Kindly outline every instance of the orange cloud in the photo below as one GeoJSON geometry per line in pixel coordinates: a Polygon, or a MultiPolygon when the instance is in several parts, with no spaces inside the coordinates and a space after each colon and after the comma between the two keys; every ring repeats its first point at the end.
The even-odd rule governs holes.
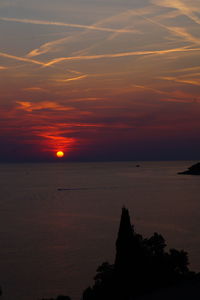
{"type": "Polygon", "coordinates": [[[28,88],[23,88],[24,91],[39,92],[47,92],[47,90],[43,88],[39,87],[26,87],[28,88]]]}
{"type": "Polygon", "coordinates": [[[44,138],[43,144],[45,145],[44,150],[42,151],[47,151],[56,152],[60,150],[64,151],[66,155],[69,151],[73,150],[73,148],[77,140],[77,139],[70,137],[65,137],[61,135],[61,132],[57,131],[44,131],[37,135],[40,137],[44,138]]]}
{"type": "Polygon", "coordinates": [[[63,106],[55,102],[47,101],[38,102],[34,103],[32,102],[18,101],[16,102],[19,106],[18,109],[21,109],[25,111],[30,112],[34,111],[47,109],[51,110],[62,111],[70,111],[75,109],[73,107],[69,107],[63,106]]]}
{"type": "Polygon", "coordinates": [[[67,82],[80,80],[88,77],[88,75],[84,74],[86,75],[82,75],[75,77],[73,77],[61,80],[60,78],[60,80],[56,80],[56,81],[61,82],[67,82]]]}

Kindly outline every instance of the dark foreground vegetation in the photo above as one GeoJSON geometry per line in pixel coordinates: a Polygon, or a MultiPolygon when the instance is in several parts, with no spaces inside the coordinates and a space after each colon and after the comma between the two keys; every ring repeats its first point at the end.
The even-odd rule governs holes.
{"type": "MultiPolygon", "coordinates": [[[[86,289],[83,293],[82,300],[132,300],[136,299],[141,300],[150,299],[154,300],[159,299],[200,299],[200,275],[189,270],[188,266],[189,264],[188,255],[184,250],[179,251],[175,249],[166,250],[166,243],[162,235],[155,233],[149,238],[145,238],[141,235],[135,232],[134,228],[131,224],[128,210],[123,206],[118,235],[116,243],[116,255],[114,264],[105,262],[97,268],[97,272],[94,278],[94,284],[86,289]]],[[[44,299],[41,300],[71,300],[71,297],[61,295],[56,298],[44,299]]],[[[0,293],[1,296],[1,288],[0,293]]]]}
{"type": "Polygon", "coordinates": [[[71,300],[71,298],[67,296],[59,295],[56,299],[52,298],[48,299],[44,299],[44,298],[41,300],[71,300]]]}
{"type": "MultiPolygon", "coordinates": [[[[83,293],[82,300],[122,300],[145,299],[145,295],[148,295],[148,299],[154,299],[154,296],[150,298],[156,292],[162,291],[163,289],[180,287],[189,283],[197,282],[199,285],[199,274],[190,271],[188,267],[189,264],[188,255],[184,250],[179,251],[175,249],[166,250],[166,243],[162,235],[155,233],[149,238],[145,238],[141,235],[135,232],[134,228],[131,224],[128,210],[124,207],[122,212],[118,235],[116,243],[116,255],[114,264],[110,264],[105,262],[97,268],[97,272],[94,278],[94,285],[86,289],[83,293]]],[[[70,300],[69,297],[60,296],[55,299],[42,299],[45,300],[70,300]]],[[[158,299],[163,297],[158,294],[158,299]]]]}

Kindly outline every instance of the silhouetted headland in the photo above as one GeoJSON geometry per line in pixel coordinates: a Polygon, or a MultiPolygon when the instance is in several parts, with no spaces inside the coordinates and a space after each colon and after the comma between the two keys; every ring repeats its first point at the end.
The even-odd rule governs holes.
{"type": "MultiPolygon", "coordinates": [[[[167,246],[165,240],[161,234],[155,233],[149,238],[145,238],[136,232],[134,227],[131,223],[128,209],[123,206],[118,234],[116,242],[116,254],[114,264],[106,262],[102,263],[97,269],[93,286],[89,286],[83,293],[81,300],[133,300],[137,299],[143,300],[166,299],[170,300],[185,299],[200,299],[200,275],[189,270],[188,265],[189,265],[188,254],[183,250],[171,249],[167,252],[166,248],[167,246]]],[[[55,299],[42,299],[45,300],[70,300],[69,296],[59,296],[55,299]]]]}
{"type": "Polygon", "coordinates": [[[200,162],[197,163],[188,168],[188,170],[182,172],[178,172],[178,174],[194,175],[200,175],[200,162]]]}

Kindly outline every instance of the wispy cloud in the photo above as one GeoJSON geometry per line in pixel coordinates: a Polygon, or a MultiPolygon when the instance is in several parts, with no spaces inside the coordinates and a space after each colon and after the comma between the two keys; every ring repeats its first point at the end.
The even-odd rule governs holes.
{"type": "Polygon", "coordinates": [[[183,68],[181,69],[171,70],[171,73],[181,73],[193,71],[198,71],[199,70],[200,72],[200,66],[195,66],[193,67],[183,68]]]}
{"type": "Polygon", "coordinates": [[[180,37],[184,40],[188,42],[190,42],[197,45],[200,45],[200,38],[194,36],[190,33],[184,28],[178,27],[169,27],[165,26],[166,28],[167,29],[173,33],[175,35],[180,37]]]}
{"type": "Polygon", "coordinates": [[[37,60],[31,59],[25,57],[21,57],[17,56],[2,52],[0,52],[0,56],[6,58],[18,61],[30,63],[42,66],[46,65],[42,62],[37,60]]]}
{"type": "Polygon", "coordinates": [[[92,25],[74,24],[71,23],[57,22],[50,21],[40,20],[26,19],[10,18],[1,17],[0,20],[2,21],[15,22],[28,24],[43,25],[57,26],[66,27],[70,27],[80,29],[84,29],[98,31],[117,33],[134,33],[135,31],[136,30],[130,29],[117,29],[113,28],[103,27],[92,25]]]}
{"type": "Polygon", "coordinates": [[[152,3],[159,6],[164,7],[166,7],[178,10],[181,14],[186,16],[190,19],[197,24],[200,24],[200,19],[196,14],[196,13],[200,8],[200,4],[196,2],[194,6],[192,1],[187,1],[187,2],[180,0],[151,0],[152,3]]]}
{"type": "Polygon", "coordinates": [[[71,129],[67,129],[61,124],[55,124],[51,127],[47,125],[36,127],[38,126],[33,126],[32,132],[35,136],[40,137],[44,140],[43,141],[44,145],[46,145],[46,150],[44,147],[43,151],[51,151],[56,152],[59,150],[64,150],[66,155],[68,151],[69,151],[73,149],[74,145],[77,141],[77,138],[71,137],[66,136],[70,134],[74,131],[71,129]]]}
{"type": "Polygon", "coordinates": [[[188,79],[180,78],[169,76],[162,76],[164,77],[159,77],[159,79],[170,81],[173,81],[177,83],[187,84],[196,86],[200,86],[200,80],[196,79],[197,80],[193,79],[188,79]]]}
{"type": "Polygon", "coordinates": [[[87,78],[89,76],[85,74],[84,75],[76,76],[78,77],[73,77],[65,79],[55,80],[58,82],[66,82],[75,81],[87,78]]]}
{"type": "Polygon", "coordinates": [[[186,30],[186,28],[175,26],[168,26],[159,22],[158,19],[159,18],[151,18],[143,16],[142,18],[147,21],[166,30],[175,36],[179,37],[186,42],[189,42],[198,45],[200,44],[200,38],[194,36],[186,30]]]}
{"type": "Polygon", "coordinates": [[[176,10],[177,11],[173,11],[162,13],[158,15],[154,16],[154,20],[161,21],[167,20],[174,19],[182,14],[180,12],[176,10]]]}
{"type": "Polygon", "coordinates": [[[2,66],[0,66],[0,70],[4,70],[8,69],[8,67],[2,66]]]}
{"type": "Polygon", "coordinates": [[[31,102],[19,101],[15,102],[19,105],[18,109],[21,109],[27,112],[37,111],[42,110],[47,110],[64,111],[70,111],[75,109],[72,107],[67,107],[59,104],[59,103],[48,101],[43,101],[35,103],[31,102]]]}
{"type": "MultiPolygon", "coordinates": [[[[27,54],[27,57],[32,57],[50,52],[55,49],[58,49],[58,46],[66,43],[75,41],[87,35],[92,31],[97,30],[106,32],[112,34],[105,39],[109,40],[115,38],[121,34],[141,34],[140,30],[133,28],[133,23],[129,24],[129,23],[129,19],[133,17],[133,10],[127,10],[120,13],[103,19],[90,25],[71,24],[65,23],[56,22],[57,26],[61,26],[63,24],[68,27],[68,25],[71,27],[75,26],[82,29],[86,29],[84,31],[71,34],[71,35],[61,39],[59,39],[45,43],[38,48],[33,50],[27,54]],[[125,26],[121,25],[121,28],[117,28],[122,22],[128,23],[125,26]],[[114,28],[108,27],[112,24],[114,28]]],[[[26,20],[29,21],[34,21],[33,25],[37,23],[34,22],[43,22],[48,23],[44,25],[55,25],[55,22],[50,22],[34,20],[26,20]]],[[[86,49],[80,50],[86,52],[95,47],[92,46],[86,49]]],[[[7,21],[13,20],[13,18],[6,18],[7,21]]],[[[143,9],[144,11],[139,13],[146,13],[148,11],[143,9]]],[[[26,22],[22,19],[18,19],[16,20],[26,22]]]]}
{"type": "Polygon", "coordinates": [[[41,55],[49,52],[53,50],[51,49],[55,49],[56,46],[61,45],[65,43],[71,39],[72,39],[71,35],[70,37],[66,37],[66,38],[59,39],[49,42],[45,43],[38,48],[35,49],[30,52],[25,56],[29,57],[33,57],[41,55]]]}
{"type": "Polygon", "coordinates": [[[31,87],[23,88],[24,91],[39,92],[48,92],[47,89],[45,89],[40,87],[34,86],[36,87],[31,87]]]}
{"type": "MultiPolygon", "coordinates": [[[[70,27],[82,29],[85,31],[77,33],[74,33],[71,35],[61,39],[59,39],[45,43],[38,48],[34,49],[27,54],[25,58],[18,57],[13,55],[8,56],[13,59],[30,62],[38,64],[42,64],[43,63],[33,60],[26,60],[26,58],[31,58],[43,54],[50,52],[53,50],[58,50],[58,46],[71,41],[78,39],[83,35],[86,34],[92,30],[103,31],[112,34],[110,38],[116,37],[118,34],[129,33],[139,33],[139,31],[133,28],[133,26],[128,25],[122,28],[116,28],[116,24],[119,27],[120,21],[124,21],[128,22],[129,18],[133,16],[133,10],[129,10],[118,14],[101,20],[91,25],[74,24],[61,22],[56,22],[43,20],[23,19],[15,18],[1,17],[0,20],[10,22],[16,22],[28,24],[58,26],[70,27]],[[114,28],[109,27],[108,24],[113,24],[114,28]]],[[[146,14],[150,8],[144,9],[139,13],[146,14]]],[[[87,50],[92,48],[90,46],[87,50]]]]}
{"type": "Polygon", "coordinates": [[[128,52],[124,52],[109,54],[89,55],[65,57],[56,58],[46,63],[43,65],[47,67],[65,61],[70,61],[89,60],[105,59],[110,58],[118,58],[134,56],[154,55],[161,55],[180,52],[191,52],[200,51],[200,48],[193,48],[181,47],[179,48],[167,49],[161,50],[133,51],[128,52]]]}
{"type": "Polygon", "coordinates": [[[131,87],[139,89],[141,89],[141,91],[148,90],[146,91],[150,91],[160,94],[169,94],[168,92],[157,89],[146,85],[145,86],[143,85],[132,84],[131,87]]]}
{"type": "Polygon", "coordinates": [[[85,97],[83,98],[76,98],[71,100],[71,102],[86,102],[90,101],[88,102],[104,101],[108,101],[108,99],[103,97],[85,97]]]}

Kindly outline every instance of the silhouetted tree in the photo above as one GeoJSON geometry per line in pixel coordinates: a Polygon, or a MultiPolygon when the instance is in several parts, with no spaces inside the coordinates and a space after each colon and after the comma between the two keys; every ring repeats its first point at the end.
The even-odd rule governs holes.
{"type": "Polygon", "coordinates": [[[60,295],[59,296],[58,295],[56,299],[54,298],[47,299],[45,298],[46,299],[43,298],[42,300],[70,300],[72,299],[68,296],[60,295]]]}
{"type": "Polygon", "coordinates": [[[95,281],[97,285],[106,284],[106,283],[110,283],[110,279],[112,278],[114,269],[113,270],[113,265],[111,265],[107,262],[104,262],[102,265],[97,268],[97,273],[95,277],[94,278],[95,281]]]}
{"type": "Polygon", "coordinates": [[[94,293],[92,288],[90,287],[88,287],[88,288],[84,290],[82,297],[82,300],[90,300],[94,299],[94,293]]]}
{"type": "Polygon", "coordinates": [[[144,242],[151,252],[151,255],[154,256],[159,256],[164,254],[164,250],[166,246],[166,244],[164,239],[161,234],[155,233],[154,234],[154,235],[148,239],[145,239],[144,242]]]}
{"type": "Polygon", "coordinates": [[[90,287],[88,288],[84,291],[82,299],[85,300],[85,299],[90,300],[95,299],[102,300],[100,299],[108,300],[113,299],[113,291],[115,290],[113,285],[114,283],[113,278],[114,280],[114,265],[110,265],[108,262],[104,262],[102,265],[97,268],[97,273],[94,278],[95,282],[94,286],[92,288],[90,287]]]}
{"type": "Polygon", "coordinates": [[[170,260],[169,260],[172,273],[174,274],[174,276],[178,277],[182,276],[187,275],[189,271],[188,267],[189,263],[188,256],[187,252],[183,251],[184,250],[179,251],[175,249],[170,249],[170,260]]]}
{"type": "Polygon", "coordinates": [[[117,287],[117,294],[119,298],[128,299],[132,293],[133,295],[133,288],[136,295],[140,289],[141,278],[144,271],[145,260],[143,242],[142,244],[143,239],[141,235],[135,233],[134,228],[131,224],[128,210],[123,206],[122,212],[118,235],[116,243],[116,255],[114,267],[115,271],[115,279],[117,287]]]}
{"type": "Polygon", "coordinates": [[[160,234],[155,233],[149,238],[143,238],[142,235],[136,233],[133,226],[131,224],[129,213],[127,209],[123,206],[122,212],[116,245],[116,254],[114,266],[108,263],[104,263],[97,269],[97,273],[94,278],[95,282],[93,286],[88,288],[84,291],[82,299],[85,300],[108,300],[112,299],[119,300],[130,300],[137,298],[137,296],[177,282],[181,280],[195,275],[195,273],[190,272],[188,268],[188,256],[186,252],[182,250],[171,249],[168,254],[165,249],[166,247],[165,239],[160,234]]]}

